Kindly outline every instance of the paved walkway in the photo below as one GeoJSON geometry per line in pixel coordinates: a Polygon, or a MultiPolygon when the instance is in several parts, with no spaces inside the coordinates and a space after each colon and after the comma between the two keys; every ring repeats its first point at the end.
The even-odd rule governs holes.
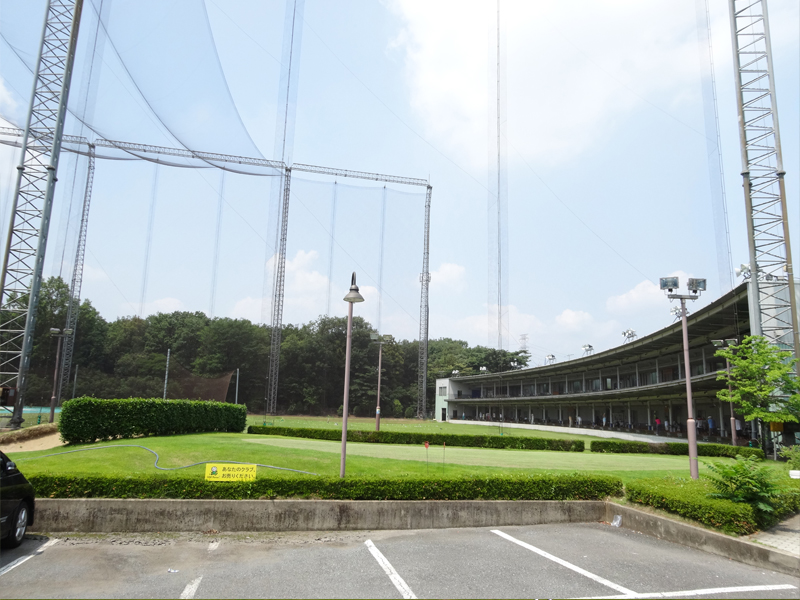
{"type": "MultiPolygon", "coordinates": [[[[680,438],[672,436],[660,436],[630,433],[598,429],[586,428],[538,425],[511,423],[503,423],[503,428],[531,429],[559,433],[568,433],[578,435],[583,435],[606,438],[611,438],[632,441],[659,442],[673,441],[676,442],[686,442],[685,438],[680,438]]],[[[447,422],[452,424],[481,425],[493,427],[499,427],[500,423],[496,422],[461,420],[454,419],[447,422]]]]}
{"type": "Polygon", "coordinates": [[[760,543],[800,557],[800,512],[789,519],[785,520],[768,530],[749,536],[751,540],[756,541],[760,543]]]}

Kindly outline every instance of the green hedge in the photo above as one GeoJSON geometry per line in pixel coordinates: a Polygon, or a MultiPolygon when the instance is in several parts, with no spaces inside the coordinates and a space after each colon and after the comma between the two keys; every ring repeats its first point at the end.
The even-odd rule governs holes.
{"type": "Polygon", "coordinates": [[[622,495],[622,481],[616,477],[586,474],[562,475],[528,475],[495,477],[442,479],[412,478],[395,479],[311,477],[287,478],[260,477],[251,482],[210,482],[201,478],[153,476],[139,477],[117,477],[81,476],[41,474],[28,477],[38,497],[63,498],[152,498],[203,499],[308,498],[364,500],[595,500],[622,495]]]}
{"type": "Polygon", "coordinates": [[[139,436],[182,434],[219,431],[232,432],[242,432],[246,425],[246,406],[207,401],[171,400],[133,398],[129,399],[98,399],[87,396],[66,401],[63,405],[59,425],[62,440],[73,444],[120,438],[129,438],[139,436]]]}
{"type": "Polygon", "coordinates": [[[708,494],[715,490],[704,480],[695,481],[671,478],[646,479],[625,483],[625,495],[631,501],[659,508],[719,529],[732,534],[746,535],[771,526],[780,520],[800,510],[800,487],[787,484],[773,504],[774,512],[760,517],[750,504],[736,503],[729,500],[709,498],[708,494]]]}
{"type": "MultiPolygon", "coordinates": [[[[442,445],[466,447],[511,449],[542,450],[580,452],[584,452],[585,446],[584,441],[510,436],[409,433],[405,432],[348,430],[347,441],[356,442],[398,444],[423,444],[426,440],[432,445],[442,445]]],[[[329,440],[341,440],[341,431],[336,429],[259,426],[251,426],[247,428],[250,434],[282,436],[329,440]]]]}
{"type": "MultiPolygon", "coordinates": [[[[677,455],[688,455],[688,444],[671,442],[661,443],[655,443],[640,441],[601,440],[591,441],[590,452],[611,453],[647,453],[677,455]]],[[[735,458],[738,454],[746,457],[753,456],[763,460],[765,456],[761,449],[720,444],[698,444],[698,456],[725,457],[735,458]]]]}

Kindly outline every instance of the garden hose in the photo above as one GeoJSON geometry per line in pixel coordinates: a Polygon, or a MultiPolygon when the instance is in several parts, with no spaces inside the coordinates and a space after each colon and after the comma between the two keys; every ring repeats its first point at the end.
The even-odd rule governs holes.
{"type": "Polygon", "coordinates": [[[18,462],[73,453],[93,450],[97,450],[113,448],[130,447],[142,448],[153,454],[156,458],[153,466],[159,470],[178,470],[209,463],[220,463],[231,464],[254,465],[265,468],[288,471],[316,476],[319,474],[294,469],[274,466],[256,463],[233,461],[203,461],[184,466],[169,468],[159,466],[158,463],[160,458],[158,453],[146,447],[140,445],[114,444],[114,445],[99,447],[79,449],[39,456],[20,458],[14,462],[18,462]]]}

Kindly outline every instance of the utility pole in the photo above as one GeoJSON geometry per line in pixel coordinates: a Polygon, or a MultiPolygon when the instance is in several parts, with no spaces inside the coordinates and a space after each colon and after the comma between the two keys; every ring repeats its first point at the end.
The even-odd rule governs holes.
{"type": "Polygon", "coordinates": [[[163,399],[166,400],[167,391],[168,377],[169,368],[170,356],[171,349],[168,349],[166,363],[165,375],[164,386],[163,399]]]}

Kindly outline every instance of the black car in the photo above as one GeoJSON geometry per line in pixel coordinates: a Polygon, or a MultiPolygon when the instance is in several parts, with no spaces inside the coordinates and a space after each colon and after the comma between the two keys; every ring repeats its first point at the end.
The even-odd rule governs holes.
{"type": "Polygon", "coordinates": [[[4,548],[13,548],[19,546],[23,539],[28,526],[32,525],[34,521],[35,494],[32,486],[9,458],[4,453],[0,452],[0,539],[4,548]]]}

